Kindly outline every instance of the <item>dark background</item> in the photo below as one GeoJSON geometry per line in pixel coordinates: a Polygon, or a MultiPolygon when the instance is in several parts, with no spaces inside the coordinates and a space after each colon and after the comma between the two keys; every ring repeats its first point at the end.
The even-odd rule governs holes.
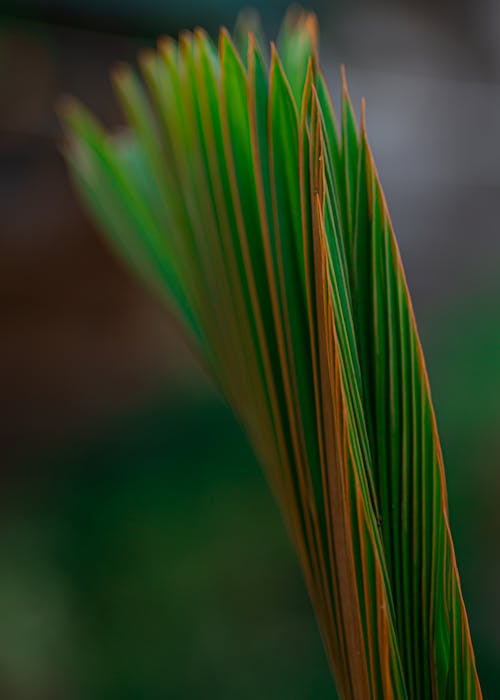
{"type": "MultiPolygon", "coordinates": [[[[108,79],[109,68],[117,59],[130,59],[159,34],[203,24],[214,34],[221,23],[231,27],[241,4],[231,1],[85,0],[4,2],[0,10],[0,695],[8,700],[67,698],[248,698],[304,700],[333,697],[333,687],[301,576],[277,512],[245,437],[158,303],[115,260],[75,198],[58,151],[61,136],[54,109],[59,94],[77,94],[110,126],[121,124],[108,79]]],[[[403,256],[427,360],[447,468],[452,526],[485,698],[500,697],[500,469],[500,228],[500,5],[497,0],[434,2],[338,2],[315,3],[320,20],[322,61],[334,95],[338,95],[339,63],[345,63],[355,105],[366,96],[368,129],[403,256]]],[[[270,36],[275,35],[286,2],[257,3],[270,36]]]]}

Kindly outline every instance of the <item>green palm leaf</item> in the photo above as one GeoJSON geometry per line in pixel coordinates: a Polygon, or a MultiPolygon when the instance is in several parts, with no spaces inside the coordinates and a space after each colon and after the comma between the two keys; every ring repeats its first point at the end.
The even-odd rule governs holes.
{"type": "MultiPolygon", "coordinates": [[[[443,464],[424,361],[401,262],[362,120],[358,129],[344,80],[340,126],[335,116],[318,62],[315,17],[296,11],[286,17],[276,49],[271,45],[269,68],[254,35],[240,21],[237,33],[241,54],[223,29],[217,49],[202,31],[160,42],[158,52],[146,52],[140,59],[145,85],[130,68],[120,67],[114,77],[129,125],[127,133],[110,137],[82,107],[72,102],[64,111],[68,134],[66,156],[76,183],[90,209],[125,259],[170,305],[248,431],[295,544],[339,691],[346,698],[481,698],[448,521],[443,464]]],[[[260,26],[251,14],[251,27],[260,26]]]]}

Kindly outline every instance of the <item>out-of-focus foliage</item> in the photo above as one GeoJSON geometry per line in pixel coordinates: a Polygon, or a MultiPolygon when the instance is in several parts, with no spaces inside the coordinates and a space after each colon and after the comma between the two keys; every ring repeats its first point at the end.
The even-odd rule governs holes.
{"type": "Polygon", "coordinates": [[[311,700],[335,696],[332,681],[294,554],[252,453],[230,411],[210,394],[204,399],[164,399],[143,412],[118,422],[92,441],[63,450],[37,466],[37,475],[19,485],[0,515],[0,567],[2,574],[0,585],[0,689],[3,698],[39,697],[108,700],[155,698],[229,700],[233,698],[311,700]]]}

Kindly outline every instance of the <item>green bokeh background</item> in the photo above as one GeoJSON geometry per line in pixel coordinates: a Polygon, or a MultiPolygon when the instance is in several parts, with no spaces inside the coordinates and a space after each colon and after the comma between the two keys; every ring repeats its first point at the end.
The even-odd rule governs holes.
{"type": "MultiPolygon", "coordinates": [[[[212,396],[172,405],[169,399],[108,429],[100,439],[53,457],[62,464],[56,484],[34,477],[28,495],[24,484],[10,505],[16,516],[3,511],[0,565],[7,574],[0,583],[0,662],[17,687],[24,679],[27,691],[59,688],[65,697],[89,698],[306,698],[331,697],[332,683],[311,610],[290,544],[249,446],[227,407],[212,396]]],[[[54,474],[54,462],[47,473],[54,474]]]]}

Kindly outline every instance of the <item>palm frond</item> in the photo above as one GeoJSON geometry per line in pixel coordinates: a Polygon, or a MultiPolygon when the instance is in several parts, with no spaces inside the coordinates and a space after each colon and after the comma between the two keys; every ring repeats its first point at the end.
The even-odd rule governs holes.
{"type": "Polygon", "coordinates": [[[363,108],[361,127],[357,125],[344,77],[340,124],[336,118],[319,65],[316,18],[296,10],[286,17],[276,48],[271,45],[269,62],[263,57],[259,40],[240,23],[237,33],[241,54],[223,29],[217,48],[202,30],[182,34],[178,42],[161,39],[158,50],[141,55],[142,80],[129,67],[119,67],[113,78],[130,127],[125,134],[110,136],[83,107],[73,102],[64,110],[68,134],[66,156],[76,184],[106,234],[128,262],[170,304],[248,432],[282,512],[299,557],[329,659],[342,698],[480,698],[481,694],[449,527],[443,464],[424,360],[399,253],[366,134],[363,108]]]}

